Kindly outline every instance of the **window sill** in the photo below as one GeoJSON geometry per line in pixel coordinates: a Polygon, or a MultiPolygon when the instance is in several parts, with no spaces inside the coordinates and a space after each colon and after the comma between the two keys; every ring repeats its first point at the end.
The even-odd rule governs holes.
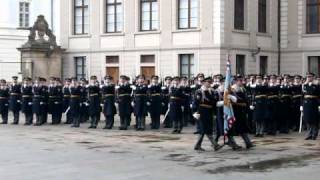
{"type": "Polygon", "coordinates": [[[272,38],[272,35],[268,33],[263,33],[259,32],[255,35],[259,36],[268,37],[272,38]]]}
{"type": "Polygon", "coordinates": [[[134,35],[138,35],[151,34],[159,34],[162,32],[158,30],[154,31],[143,31],[135,32],[134,35]]]}
{"type": "Polygon", "coordinates": [[[113,36],[123,36],[126,34],[123,32],[115,32],[113,33],[104,33],[100,35],[100,37],[104,37],[113,36]]]}
{"type": "Polygon", "coordinates": [[[74,35],[70,35],[69,38],[91,38],[91,35],[90,34],[76,35],[72,34],[74,35]]]}
{"type": "Polygon", "coordinates": [[[320,33],[314,33],[310,34],[302,34],[302,37],[307,37],[305,38],[310,37],[320,37],[320,33]]]}
{"type": "Polygon", "coordinates": [[[199,32],[202,30],[199,28],[192,28],[190,29],[177,29],[172,32],[173,33],[177,33],[192,32],[199,32]]]}
{"type": "Polygon", "coordinates": [[[232,32],[234,33],[245,34],[249,35],[251,33],[249,31],[245,30],[241,30],[233,29],[232,32]]]}

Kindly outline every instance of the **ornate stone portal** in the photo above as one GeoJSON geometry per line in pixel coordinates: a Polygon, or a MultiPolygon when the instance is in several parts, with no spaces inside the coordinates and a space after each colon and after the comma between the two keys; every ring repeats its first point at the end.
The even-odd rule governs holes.
{"type": "Polygon", "coordinates": [[[39,15],[36,21],[33,26],[29,28],[30,32],[27,42],[19,48],[17,48],[21,53],[21,68],[23,77],[30,77],[34,78],[37,77],[41,77],[48,78],[52,76],[57,77],[62,77],[62,53],[66,50],[57,45],[55,36],[49,28],[49,26],[45,19],[43,15],[39,15]]]}

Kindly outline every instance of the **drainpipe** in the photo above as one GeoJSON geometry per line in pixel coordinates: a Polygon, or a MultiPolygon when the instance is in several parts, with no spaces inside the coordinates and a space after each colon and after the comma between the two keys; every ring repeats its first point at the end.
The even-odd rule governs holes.
{"type": "Polygon", "coordinates": [[[54,13],[54,0],[51,0],[51,8],[50,6],[51,10],[51,27],[53,33],[54,31],[54,22],[52,21],[54,21],[53,17],[54,13]]]}
{"type": "Polygon", "coordinates": [[[277,72],[278,70],[278,75],[280,75],[281,71],[281,21],[280,23],[281,19],[281,0],[278,0],[278,68],[277,72]]]}

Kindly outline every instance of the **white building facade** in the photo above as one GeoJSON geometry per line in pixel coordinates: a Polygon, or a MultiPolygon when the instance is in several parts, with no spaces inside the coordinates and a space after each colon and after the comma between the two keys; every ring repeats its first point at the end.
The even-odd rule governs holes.
{"type": "MultiPolygon", "coordinates": [[[[121,73],[132,77],[139,74],[144,74],[148,76],[155,74],[163,77],[168,75],[172,76],[179,75],[191,77],[201,72],[207,75],[224,73],[226,61],[229,55],[233,66],[233,73],[246,74],[275,74],[279,73],[302,74],[309,70],[305,61],[311,56],[316,56],[320,49],[320,45],[315,38],[320,37],[316,32],[310,35],[305,32],[305,25],[307,0],[157,0],[65,0],[60,3],[61,17],[61,46],[67,49],[64,58],[63,73],[65,77],[75,76],[87,78],[91,75],[96,75],[101,78],[108,74],[117,78],[121,73]],[[313,42],[303,41],[307,38],[313,42]]],[[[316,17],[320,18],[320,11],[316,17]]]]}
{"type": "Polygon", "coordinates": [[[54,33],[59,32],[59,24],[58,22],[60,13],[55,10],[59,9],[59,0],[1,0],[0,13],[0,78],[11,79],[11,76],[15,75],[19,75],[21,72],[21,63],[20,52],[16,49],[26,42],[29,34],[27,28],[31,27],[37,18],[38,15],[44,15],[49,24],[51,29],[53,26],[54,33]],[[54,15],[56,19],[52,19],[54,15]]]}

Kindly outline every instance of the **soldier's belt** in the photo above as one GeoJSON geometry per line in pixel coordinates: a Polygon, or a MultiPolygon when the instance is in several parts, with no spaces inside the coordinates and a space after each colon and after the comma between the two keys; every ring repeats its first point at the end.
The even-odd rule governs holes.
{"type": "Polygon", "coordinates": [[[117,96],[121,97],[126,96],[130,96],[130,94],[120,94],[117,96]]]}
{"type": "Polygon", "coordinates": [[[32,97],[37,98],[42,98],[44,96],[39,95],[35,95],[32,97]]]}
{"type": "Polygon", "coordinates": [[[22,95],[22,98],[29,98],[33,96],[30,95],[22,95]]]}
{"type": "Polygon", "coordinates": [[[198,106],[205,108],[214,108],[212,107],[214,106],[205,104],[201,104],[198,106]]]}
{"type": "Polygon", "coordinates": [[[173,100],[183,100],[183,99],[179,97],[171,96],[170,99],[173,100]]]}
{"type": "Polygon", "coordinates": [[[265,98],[267,98],[267,95],[259,95],[255,96],[256,99],[265,98]]]}
{"type": "Polygon", "coordinates": [[[307,99],[317,99],[318,97],[319,96],[309,95],[305,95],[304,98],[307,99]]]}
{"type": "Polygon", "coordinates": [[[294,95],[293,98],[301,98],[303,96],[301,95],[294,95]]]}
{"type": "Polygon", "coordinates": [[[69,95],[64,95],[63,97],[67,98],[71,96],[69,95]]]}
{"type": "Polygon", "coordinates": [[[0,97],[0,99],[4,100],[5,99],[9,99],[6,97],[0,97]]]}
{"type": "Polygon", "coordinates": [[[291,95],[285,94],[286,95],[282,95],[281,98],[285,98],[292,97],[291,95]]]}
{"type": "Polygon", "coordinates": [[[18,93],[10,93],[11,96],[17,96],[21,94],[18,93]]]}
{"type": "Polygon", "coordinates": [[[80,98],[80,95],[71,95],[71,98],[80,98]]]}
{"type": "Polygon", "coordinates": [[[155,94],[151,94],[151,96],[161,96],[161,94],[159,93],[153,93],[155,94]]]}
{"type": "Polygon", "coordinates": [[[94,93],[96,94],[89,94],[90,97],[93,97],[98,96],[98,93],[94,93]]]}
{"type": "Polygon", "coordinates": [[[248,105],[245,103],[234,103],[234,105],[242,107],[246,107],[248,105]]]}
{"type": "Polygon", "coordinates": [[[110,97],[114,96],[114,94],[104,94],[103,97],[110,97]]]}
{"type": "Polygon", "coordinates": [[[49,96],[49,98],[60,98],[57,96],[49,96]]]}
{"type": "Polygon", "coordinates": [[[146,94],[136,94],[134,95],[139,97],[140,96],[146,96],[146,94]]]}
{"type": "Polygon", "coordinates": [[[271,99],[278,98],[278,95],[272,95],[267,97],[269,98],[267,99],[271,99]]]}

